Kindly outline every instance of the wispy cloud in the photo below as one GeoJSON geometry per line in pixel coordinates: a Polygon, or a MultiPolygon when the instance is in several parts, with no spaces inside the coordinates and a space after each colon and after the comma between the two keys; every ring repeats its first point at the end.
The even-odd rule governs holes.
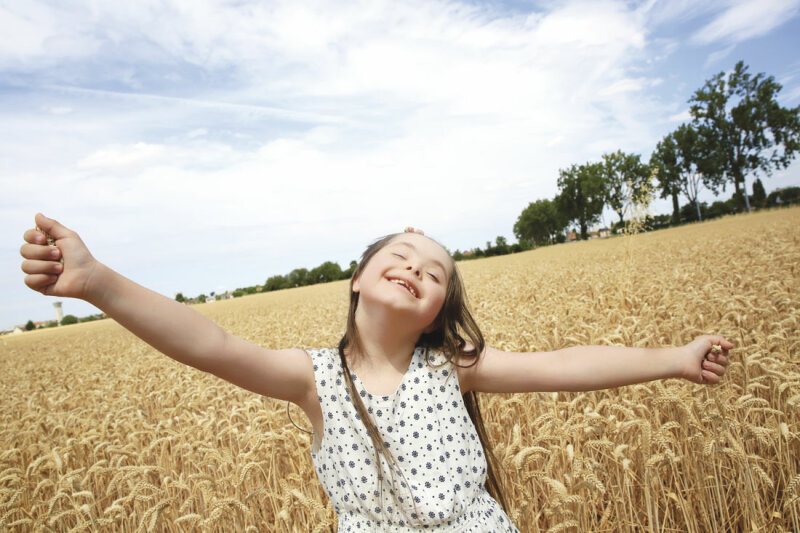
{"type": "Polygon", "coordinates": [[[794,18],[800,8],[800,0],[739,0],[731,3],[729,7],[693,35],[693,41],[706,44],[718,41],[729,42],[739,42],[763,35],[794,18]]]}
{"type": "Polygon", "coordinates": [[[167,106],[174,105],[187,105],[201,108],[240,112],[278,117],[300,122],[323,123],[330,123],[343,122],[344,118],[340,116],[301,111],[264,105],[245,104],[232,102],[218,101],[213,101],[205,99],[189,98],[137,92],[116,91],[56,85],[43,87],[58,93],[77,93],[87,95],[92,95],[105,98],[112,98],[136,102],[156,103],[167,106]]]}
{"type": "Polygon", "coordinates": [[[686,109],[680,112],[669,116],[668,119],[669,121],[678,122],[682,122],[691,121],[692,117],[688,109],[686,109]]]}
{"type": "Polygon", "coordinates": [[[730,55],[732,51],[736,48],[736,44],[732,44],[724,48],[713,52],[709,54],[705,63],[706,68],[714,65],[730,55]]]}

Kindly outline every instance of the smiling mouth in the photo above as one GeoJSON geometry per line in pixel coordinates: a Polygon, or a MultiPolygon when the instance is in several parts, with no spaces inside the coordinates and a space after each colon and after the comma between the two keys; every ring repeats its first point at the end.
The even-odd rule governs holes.
{"type": "Polygon", "coordinates": [[[416,298],[419,298],[416,289],[405,281],[401,279],[393,278],[386,278],[391,282],[404,287],[416,298]]]}

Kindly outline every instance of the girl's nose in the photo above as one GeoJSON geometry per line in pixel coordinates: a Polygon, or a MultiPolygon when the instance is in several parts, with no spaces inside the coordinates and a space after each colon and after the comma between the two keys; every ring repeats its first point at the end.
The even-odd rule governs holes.
{"type": "Polygon", "coordinates": [[[415,267],[411,265],[406,266],[406,270],[409,270],[413,272],[416,277],[420,277],[421,275],[421,271],[419,267],[415,267]]]}

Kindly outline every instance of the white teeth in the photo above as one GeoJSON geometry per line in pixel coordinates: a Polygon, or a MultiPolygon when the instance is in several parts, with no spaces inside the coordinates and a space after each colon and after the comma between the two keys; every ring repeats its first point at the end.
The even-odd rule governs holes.
{"type": "Polygon", "coordinates": [[[391,282],[402,285],[410,291],[414,297],[417,297],[417,294],[413,287],[412,287],[406,282],[402,280],[396,279],[390,279],[391,282]]]}

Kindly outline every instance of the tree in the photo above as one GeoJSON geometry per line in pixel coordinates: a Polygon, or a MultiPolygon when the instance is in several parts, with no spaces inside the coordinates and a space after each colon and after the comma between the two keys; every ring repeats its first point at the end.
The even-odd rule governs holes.
{"type": "Polygon", "coordinates": [[[650,159],[650,167],[657,170],[656,175],[661,193],[661,198],[671,197],[673,205],[672,224],[676,225],[680,223],[680,208],[678,196],[681,190],[679,181],[680,179],[680,172],[678,164],[678,153],[677,144],[671,133],[662,139],[657,145],[650,159]]]}
{"type": "Polygon", "coordinates": [[[289,286],[288,281],[286,277],[281,275],[278,275],[269,277],[264,285],[264,291],[273,291],[288,288],[289,286]]]}
{"type": "Polygon", "coordinates": [[[186,299],[185,298],[182,292],[178,292],[175,297],[175,300],[181,303],[184,303],[186,299]]]}
{"type": "Polygon", "coordinates": [[[712,191],[721,185],[724,191],[726,183],[733,182],[735,189],[735,195],[749,213],[750,207],[746,192],[746,176],[760,172],[768,176],[776,169],[786,168],[800,148],[800,106],[785,109],[778,104],[775,96],[783,87],[771,76],[767,77],[762,73],[752,76],[743,62],[739,61],[732,72],[727,76],[722,72],[708,80],[702,88],[697,90],[690,100],[690,112],[711,157],[705,170],[713,185],[712,191]]]}
{"type": "Polygon", "coordinates": [[[784,206],[796,204],[800,204],[800,187],[784,187],[786,188],[777,189],[771,192],[768,196],[766,202],[766,206],[770,207],[779,206],[784,206]]]}
{"type": "Polygon", "coordinates": [[[605,201],[618,215],[621,223],[624,222],[624,216],[627,212],[629,207],[641,196],[644,184],[650,177],[650,169],[640,161],[640,154],[626,154],[619,150],[616,152],[603,155],[602,174],[605,190],[605,201]]]}
{"type": "Polygon", "coordinates": [[[347,270],[342,271],[342,275],[341,279],[350,279],[355,271],[358,265],[357,261],[353,260],[352,259],[347,270]]]}
{"type": "Polygon", "coordinates": [[[287,276],[289,287],[297,287],[304,286],[309,284],[308,280],[309,274],[308,270],[304,268],[299,268],[291,271],[287,276]]]}
{"type": "Polygon", "coordinates": [[[25,330],[28,331],[35,329],[35,325],[32,320],[30,320],[26,323],[25,328],[25,330]]]}
{"type": "Polygon", "coordinates": [[[557,209],[567,222],[575,221],[580,226],[581,239],[587,239],[588,226],[599,220],[605,201],[605,190],[602,176],[603,172],[603,163],[588,163],[581,165],[573,165],[568,169],[559,171],[558,185],[560,190],[557,200],[557,209]]]}
{"type": "Polygon", "coordinates": [[[64,316],[61,321],[61,325],[66,325],[78,323],[78,318],[73,315],[69,314],[65,316],[64,316]]]}
{"type": "Polygon", "coordinates": [[[697,202],[697,197],[700,193],[700,183],[708,183],[709,188],[713,188],[713,181],[704,174],[700,169],[707,164],[708,158],[703,152],[703,148],[708,145],[700,137],[698,131],[689,124],[682,124],[670,134],[675,142],[678,170],[678,185],[683,193],[695,207],[697,211],[697,220],[702,221],[703,217],[700,211],[700,206],[697,202]]]}
{"type": "MultiPolygon", "coordinates": [[[[658,179],[661,185],[663,198],[665,189],[682,192],[695,207],[696,217],[692,215],[688,220],[703,220],[701,208],[697,200],[701,184],[717,194],[717,182],[714,177],[715,155],[708,139],[702,136],[703,131],[689,124],[683,124],[666,136],[658,145],[651,159],[652,167],[658,169],[658,179]]],[[[677,197],[673,196],[673,207],[678,208],[677,197]]]]}
{"type": "Polygon", "coordinates": [[[206,302],[206,298],[205,294],[201,294],[197,297],[197,301],[200,303],[204,303],[206,302]]]}
{"type": "Polygon", "coordinates": [[[338,280],[342,278],[342,271],[338,263],[327,261],[312,270],[311,271],[308,276],[309,284],[321,283],[338,280]]]}
{"type": "Polygon", "coordinates": [[[753,203],[756,207],[763,208],[766,203],[766,191],[761,181],[758,177],[754,182],[752,187],[753,193],[753,203]]]}
{"type": "Polygon", "coordinates": [[[522,212],[519,216],[513,228],[514,233],[520,242],[526,240],[541,244],[552,240],[557,233],[561,232],[566,225],[566,221],[560,214],[555,201],[545,199],[541,199],[530,203],[522,212]]]}

